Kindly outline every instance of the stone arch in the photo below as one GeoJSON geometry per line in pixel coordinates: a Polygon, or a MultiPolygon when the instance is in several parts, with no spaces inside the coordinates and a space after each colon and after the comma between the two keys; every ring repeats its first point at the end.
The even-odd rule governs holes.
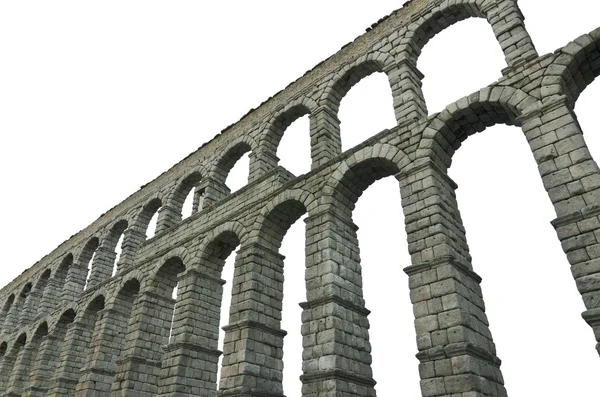
{"type": "Polygon", "coordinates": [[[59,292],[61,292],[64,285],[66,281],[69,270],[73,263],[74,258],[73,254],[69,252],[65,255],[63,257],[58,266],[54,272],[53,278],[57,281],[57,287],[59,288],[59,292]]]}
{"type": "MultiPolygon", "coordinates": [[[[230,171],[241,157],[248,152],[254,152],[257,150],[258,146],[255,140],[249,136],[244,135],[228,143],[217,158],[215,158],[210,166],[209,176],[214,185],[214,190],[222,189],[220,197],[216,197],[219,199],[229,194],[229,190],[225,184],[230,171]]],[[[206,195],[210,195],[208,191],[206,195]]]]}
{"type": "MultiPolygon", "coordinates": [[[[166,206],[172,210],[174,218],[172,222],[176,223],[180,222],[182,218],[182,211],[184,203],[189,193],[196,188],[203,178],[202,174],[199,170],[194,170],[181,177],[170,194],[166,201],[166,206]]],[[[196,203],[193,213],[198,210],[198,206],[196,203]]]]}
{"type": "Polygon", "coordinates": [[[102,287],[86,298],[84,302],[80,303],[81,310],[78,311],[78,317],[74,320],[77,322],[85,321],[90,314],[91,313],[95,313],[100,310],[104,309],[105,305],[107,301],[107,296],[111,296],[102,287]]]}
{"type": "Polygon", "coordinates": [[[395,62],[392,56],[386,53],[376,51],[364,55],[340,69],[330,81],[325,88],[319,102],[321,106],[327,106],[333,113],[337,115],[341,101],[354,85],[366,77],[376,72],[382,72],[387,74],[389,70],[394,68],[395,62]]]}
{"type": "Polygon", "coordinates": [[[96,253],[92,267],[93,274],[89,276],[92,278],[97,279],[101,282],[109,278],[118,271],[117,255],[116,251],[118,242],[129,225],[129,221],[121,217],[106,229],[96,253]]]}
{"type": "MultiPolygon", "coordinates": [[[[156,196],[149,199],[141,208],[137,214],[134,218],[133,224],[133,228],[137,231],[141,238],[141,242],[145,241],[147,237],[147,231],[150,222],[156,212],[160,210],[163,205],[163,201],[161,197],[156,196]]],[[[158,226],[156,231],[158,234],[158,226]]]]}
{"type": "MultiPolygon", "coordinates": [[[[304,96],[291,101],[284,106],[279,107],[273,115],[269,115],[269,119],[264,121],[262,126],[257,158],[260,162],[262,172],[265,172],[276,167],[280,160],[277,156],[279,145],[284,134],[288,127],[297,120],[304,116],[309,115],[310,119],[310,131],[306,132],[313,137],[313,132],[316,128],[315,119],[312,115],[318,110],[318,104],[311,98],[304,96]]],[[[311,146],[313,146],[311,138],[311,146]]]]}
{"type": "Polygon", "coordinates": [[[28,303],[32,318],[40,315],[44,315],[48,313],[53,309],[53,305],[49,302],[49,298],[46,294],[50,293],[50,280],[52,276],[52,272],[51,268],[47,268],[38,278],[33,289],[30,302],[28,303]]]}
{"type": "Polygon", "coordinates": [[[255,221],[251,241],[257,243],[277,252],[287,231],[300,217],[306,213],[310,214],[316,210],[318,203],[317,198],[311,193],[302,189],[285,190],[268,202],[260,212],[255,221]]]}
{"type": "Polygon", "coordinates": [[[3,333],[9,333],[12,329],[13,325],[12,318],[8,316],[14,308],[13,308],[16,298],[15,294],[11,293],[4,303],[2,307],[2,318],[1,323],[2,327],[0,331],[3,333]]]}
{"type": "Polygon", "coordinates": [[[418,157],[426,157],[435,159],[437,164],[443,168],[450,167],[452,157],[455,151],[460,147],[461,143],[471,135],[495,124],[502,123],[509,125],[519,125],[519,117],[525,113],[533,111],[540,106],[539,101],[520,90],[510,87],[497,86],[484,88],[479,91],[461,99],[450,105],[443,111],[431,118],[424,130],[418,152],[418,157]]]}
{"type": "Polygon", "coordinates": [[[551,66],[547,68],[542,83],[542,97],[553,95],[562,94],[566,95],[572,107],[574,106],[579,96],[596,78],[600,73],[600,65],[598,61],[597,62],[600,50],[600,28],[598,28],[588,34],[584,34],[568,44],[559,51],[551,66]]]}
{"type": "Polygon", "coordinates": [[[327,206],[332,206],[343,212],[346,216],[350,217],[356,203],[366,188],[379,179],[396,174],[410,163],[409,157],[401,150],[394,146],[387,144],[377,144],[361,149],[352,155],[337,167],[333,172],[323,188],[323,194],[320,199],[320,203],[327,206]]]}
{"type": "Polygon", "coordinates": [[[87,241],[81,249],[77,257],[75,264],[72,269],[76,266],[82,270],[87,269],[85,279],[82,288],[84,290],[94,287],[97,283],[101,281],[100,279],[92,278],[94,274],[94,263],[93,259],[100,245],[100,238],[97,236],[91,236],[87,241]]]}
{"type": "MultiPolygon", "coordinates": [[[[118,291],[117,294],[124,289],[130,288],[126,285],[131,281],[138,282],[139,286],[138,292],[146,289],[147,278],[143,272],[136,269],[128,273],[124,276],[115,289],[115,291],[118,291]]],[[[112,305],[117,295],[116,294],[108,300],[107,306],[112,305]]]]}
{"type": "Polygon", "coordinates": [[[515,0],[506,0],[498,2],[487,0],[445,0],[429,12],[416,20],[408,27],[408,31],[405,36],[405,43],[398,48],[398,52],[415,64],[423,48],[430,39],[443,30],[453,24],[471,17],[487,19],[492,28],[505,57],[508,66],[513,67],[533,58],[537,57],[537,52],[523,22],[524,18],[515,0]]]}
{"type": "Polygon", "coordinates": [[[222,271],[225,261],[233,251],[241,242],[245,240],[248,234],[244,226],[239,222],[235,221],[231,221],[218,226],[205,235],[197,251],[199,256],[199,266],[193,266],[196,270],[206,273],[216,279],[221,279],[222,275],[222,271]]]}
{"type": "Polygon", "coordinates": [[[62,325],[65,325],[71,323],[76,320],[78,310],[78,306],[73,303],[64,308],[60,316],[57,316],[55,321],[49,325],[49,334],[54,335],[59,332],[58,328],[62,325]]]}

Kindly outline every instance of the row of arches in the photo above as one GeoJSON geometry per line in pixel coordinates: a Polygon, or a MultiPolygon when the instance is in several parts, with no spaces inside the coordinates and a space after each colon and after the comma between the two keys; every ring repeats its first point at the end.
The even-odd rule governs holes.
{"type": "MultiPolygon", "coordinates": [[[[307,211],[307,301],[302,305],[308,313],[324,305],[338,305],[358,320],[353,344],[345,346],[346,354],[355,357],[366,351],[368,321],[361,290],[360,259],[352,217],[353,206],[366,188],[378,178],[399,174],[408,226],[423,220],[418,203],[426,203],[431,191],[445,199],[444,206],[430,205],[444,219],[453,219],[454,224],[440,224],[448,230],[433,229],[426,238],[412,239],[410,248],[417,264],[436,258],[436,246],[468,268],[470,259],[452,195],[453,187],[444,172],[444,159],[433,150],[426,156],[433,164],[412,160],[395,146],[376,144],[351,155],[332,172],[319,197],[300,189],[285,191],[264,207],[258,218],[256,236],[244,231],[244,227],[234,222],[217,228],[203,239],[196,259],[181,248],[159,261],[148,284],[127,280],[124,296],[115,300],[128,302],[120,313],[136,313],[133,304],[146,308],[133,320],[121,322],[121,335],[125,335],[125,344],[139,362],[154,366],[156,391],[182,381],[165,376],[163,362],[177,363],[176,357],[200,350],[209,368],[214,369],[204,387],[214,389],[216,382],[216,362],[219,355],[215,342],[219,326],[202,316],[215,319],[222,285],[221,272],[223,260],[239,245],[234,283],[237,300],[233,299],[227,331],[231,336],[241,330],[265,333],[274,338],[268,342],[272,353],[264,358],[266,365],[274,371],[281,367],[283,332],[280,328],[281,279],[283,275],[283,259],[278,253],[282,238],[293,223],[307,211]],[[206,302],[206,311],[199,316],[194,311],[199,302],[206,302]],[[181,289],[175,302],[170,295],[179,282],[181,289]],[[161,345],[171,346],[162,354],[161,345]],[[270,310],[264,310],[266,297],[270,310]],[[262,310],[251,309],[262,305],[262,310]],[[418,245],[425,240],[425,247],[418,245]]],[[[528,99],[516,90],[505,87],[502,92],[482,91],[434,118],[429,122],[433,135],[424,134],[423,142],[438,142],[441,151],[452,157],[453,150],[469,133],[448,138],[460,129],[452,125],[488,125],[500,121],[511,122],[527,108],[528,99]],[[486,103],[488,109],[484,111],[476,103],[486,103]]],[[[62,387],[99,387],[98,373],[94,371],[93,353],[84,357],[61,346],[61,375],[52,375],[51,380],[62,387]],[[73,363],[79,367],[85,365],[85,379],[74,380],[68,367],[73,363]]],[[[103,343],[107,338],[95,336],[108,301],[99,291],[91,299],[79,320],[74,317],[72,329],[78,328],[88,349],[113,349],[103,343]]],[[[6,359],[12,365],[8,385],[19,388],[20,370],[16,363],[23,361],[29,335],[21,334],[12,346],[3,343],[6,359]]],[[[236,339],[226,339],[221,385],[225,388],[238,383],[237,377],[245,377],[230,369],[240,364],[236,339]]],[[[110,354],[116,373],[123,373],[125,380],[105,381],[105,387],[128,387],[126,380],[134,378],[136,369],[126,369],[119,353],[110,354]]],[[[369,356],[365,354],[358,373],[368,374],[360,383],[369,384],[369,356]]],[[[53,331],[42,324],[33,335],[29,344],[53,331]]],[[[305,359],[308,363],[322,359],[315,348],[314,357],[307,353],[305,359]]],[[[269,380],[269,389],[277,389],[280,379],[278,375],[269,380]]],[[[310,330],[310,324],[322,320],[311,315],[305,319],[306,329],[310,330]]],[[[119,313],[106,313],[106,318],[117,318],[119,313]]],[[[254,344],[266,343],[257,336],[254,344]]],[[[435,146],[423,143],[424,150],[435,146]]],[[[312,383],[310,378],[305,378],[305,385],[312,383]]],[[[312,331],[303,331],[309,338],[312,331]]]]}
{"type": "MultiPolygon", "coordinates": [[[[73,262],[80,267],[87,263],[92,264],[84,282],[83,289],[97,284],[115,274],[118,267],[117,252],[119,246],[126,248],[119,259],[123,264],[130,264],[137,248],[144,239],[143,234],[151,220],[145,218],[161,209],[163,214],[157,230],[163,231],[181,221],[181,207],[191,189],[195,189],[192,207],[192,213],[228,195],[230,191],[225,182],[229,171],[240,157],[251,151],[249,181],[252,181],[277,165],[277,147],[286,128],[301,116],[310,115],[313,168],[317,167],[342,152],[337,115],[340,102],[353,85],[365,77],[376,72],[386,73],[392,89],[395,107],[402,102],[396,98],[410,87],[397,88],[406,64],[414,69],[420,50],[430,38],[448,25],[471,16],[486,18],[493,27],[496,22],[494,18],[499,11],[485,2],[475,1],[464,1],[457,3],[442,2],[408,28],[405,34],[407,41],[394,45],[387,51],[378,48],[343,67],[339,72],[320,87],[316,96],[298,98],[290,102],[271,117],[267,117],[261,126],[258,138],[243,137],[229,144],[205,178],[204,186],[198,185],[202,179],[199,173],[192,173],[184,178],[164,206],[159,197],[146,204],[137,222],[139,226],[129,228],[130,221],[122,220],[112,226],[108,235],[103,238],[96,236],[87,241],[82,251],[73,262]]],[[[2,308],[8,318],[14,301],[21,313],[33,285],[27,284],[19,295],[10,295],[2,308]]],[[[72,277],[72,284],[81,285],[83,270],[79,269],[72,277]]],[[[61,270],[56,276],[59,289],[64,288],[66,277],[61,270]]],[[[499,9],[514,13],[518,11],[509,1],[499,9]]],[[[41,283],[36,293],[43,296],[45,284],[41,283]]],[[[407,115],[397,113],[398,122],[405,119],[407,115]]],[[[9,328],[16,322],[12,319],[5,322],[9,328]]],[[[20,321],[26,321],[30,313],[26,312],[20,321]]],[[[43,278],[51,279],[48,273],[43,278]]],[[[427,111],[417,116],[423,117],[427,111]]],[[[29,306],[36,307],[32,301],[29,306]]]]}

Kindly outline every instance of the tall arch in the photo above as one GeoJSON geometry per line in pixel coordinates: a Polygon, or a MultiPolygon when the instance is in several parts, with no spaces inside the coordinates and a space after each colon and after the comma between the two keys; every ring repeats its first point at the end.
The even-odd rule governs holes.
{"type": "Polygon", "coordinates": [[[15,363],[18,363],[23,354],[23,351],[28,339],[28,335],[25,333],[21,333],[3,356],[0,365],[0,393],[9,392],[10,381],[15,379],[11,376],[15,367],[15,363]]]}
{"type": "Polygon", "coordinates": [[[32,292],[32,296],[29,304],[32,318],[36,318],[41,317],[51,312],[53,308],[51,303],[45,297],[52,274],[51,269],[46,269],[40,276],[36,283],[32,292]]]}
{"type": "Polygon", "coordinates": [[[100,245],[100,238],[95,236],[90,238],[89,238],[79,253],[76,261],[71,268],[73,272],[77,270],[77,273],[81,273],[85,272],[85,281],[82,289],[85,290],[93,287],[102,281],[100,278],[101,273],[96,273],[93,268],[94,262],[93,260],[97,250],[100,245]]]}
{"type": "Polygon", "coordinates": [[[48,396],[56,397],[67,394],[74,394],[79,381],[80,371],[84,367],[86,358],[91,349],[92,342],[97,338],[98,332],[97,321],[100,317],[100,312],[104,310],[105,306],[105,297],[102,292],[98,292],[91,296],[85,308],[75,320],[72,324],[68,326],[61,352],[59,361],[54,375],[50,382],[50,387],[48,392],[48,396]]]}
{"type": "Polygon", "coordinates": [[[2,328],[0,334],[7,334],[11,332],[14,325],[14,315],[10,315],[11,311],[13,308],[15,300],[15,295],[13,292],[8,298],[5,302],[2,308],[2,328]]]}
{"type": "Polygon", "coordinates": [[[30,341],[22,349],[16,358],[8,383],[8,394],[17,396],[21,395],[30,378],[29,376],[32,364],[35,362],[42,339],[48,334],[48,324],[44,321],[36,329],[30,341]]]}
{"type": "Polygon", "coordinates": [[[301,215],[307,212],[304,201],[316,203],[311,194],[301,190],[290,192],[286,192],[267,205],[257,220],[257,233],[243,243],[236,256],[232,300],[228,325],[222,328],[226,331],[225,338],[223,365],[220,382],[220,390],[225,394],[237,385],[257,385],[256,393],[272,393],[276,395],[282,394],[283,340],[286,333],[281,327],[281,305],[283,297],[283,256],[277,252],[286,231],[301,215]],[[232,369],[240,366],[259,366],[268,370],[269,377],[253,372],[240,373],[232,369]],[[246,336],[246,344],[235,343],[235,335],[241,333],[246,336]],[[249,353],[255,350],[258,354],[249,353]]]}
{"type": "Polygon", "coordinates": [[[126,348],[120,352],[121,359],[117,362],[116,373],[111,389],[112,393],[135,393],[136,396],[149,397],[157,395],[161,381],[161,371],[164,355],[162,345],[168,345],[176,302],[173,298],[173,293],[179,281],[180,276],[186,269],[185,262],[189,261],[189,255],[186,250],[181,248],[171,251],[156,262],[155,270],[148,276],[147,282],[142,283],[146,288],[141,288],[137,297],[132,304],[133,320],[125,330],[126,348]]]}
{"type": "Polygon", "coordinates": [[[236,222],[229,222],[216,228],[205,236],[197,251],[197,257],[184,273],[180,274],[177,301],[173,315],[173,324],[171,337],[163,361],[166,365],[162,368],[160,394],[173,393],[177,390],[186,393],[202,395],[216,395],[217,385],[218,361],[221,353],[218,349],[218,343],[223,286],[225,282],[221,277],[225,261],[240,243],[240,237],[245,233],[242,226],[236,222]],[[202,332],[198,332],[197,327],[202,322],[202,332]]]}
{"type": "Polygon", "coordinates": [[[258,145],[250,136],[243,136],[228,143],[222,151],[213,159],[208,176],[199,188],[203,191],[203,208],[211,206],[218,201],[224,198],[230,194],[231,190],[226,184],[230,172],[236,164],[246,153],[250,153],[250,162],[247,181],[250,182],[256,179],[261,172],[256,161],[256,152],[258,145]]]}
{"type": "Polygon", "coordinates": [[[125,219],[120,219],[111,226],[96,249],[91,266],[91,272],[89,276],[88,284],[92,286],[102,282],[110,278],[118,271],[117,254],[116,250],[118,242],[128,226],[128,221],[125,219]]]}
{"type": "Polygon", "coordinates": [[[76,314],[74,308],[67,308],[61,315],[54,324],[50,325],[46,336],[42,336],[42,339],[37,350],[35,364],[30,367],[29,384],[25,391],[25,395],[29,397],[47,393],[50,384],[50,380],[55,373],[56,365],[60,360],[60,356],[65,336],[70,325],[75,320],[76,314]]]}
{"type": "Polygon", "coordinates": [[[127,343],[126,336],[131,321],[134,317],[134,309],[140,289],[140,281],[135,277],[128,277],[127,281],[123,282],[121,287],[113,298],[107,301],[106,308],[97,322],[94,338],[90,341],[89,350],[83,367],[80,371],[79,380],[76,388],[75,395],[88,395],[109,393],[114,382],[117,369],[117,364],[127,343]]]}

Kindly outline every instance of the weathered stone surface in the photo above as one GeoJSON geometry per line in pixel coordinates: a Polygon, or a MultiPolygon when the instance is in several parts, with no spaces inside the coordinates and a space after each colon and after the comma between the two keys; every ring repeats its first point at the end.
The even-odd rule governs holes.
{"type": "Polygon", "coordinates": [[[507,394],[486,315],[479,277],[474,271],[455,193],[457,186],[446,174],[455,150],[472,134],[496,123],[516,124],[522,128],[558,217],[553,223],[587,309],[583,316],[600,339],[600,170],[588,150],[573,108],[579,95],[600,72],[600,29],[581,37],[554,53],[539,58],[515,0],[413,0],[280,92],[61,245],[0,291],[0,395],[35,396],[256,396],[282,397],[283,343],[286,332],[280,328],[283,287],[283,259],[278,250],[288,227],[306,213],[306,302],[302,302],[303,368],[303,397],[375,397],[371,366],[368,314],[363,298],[359,248],[352,212],[359,196],[373,181],[393,174],[399,181],[412,264],[407,269],[414,313],[422,396],[502,397],[507,394]],[[449,25],[469,17],[484,17],[491,25],[508,64],[501,79],[449,105],[443,112],[428,117],[417,62],[420,51],[429,39],[449,25]],[[378,133],[349,151],[341,152],[338,112],[340,102],[353,85],[375,71],[388,74],[398,126],[378,133]],[[312,171],[298,178],[278,165],[277,147],[286,128],[304,114],[310,117],[312,171]],[[229,319],[220,319],[223,260],[238,247],[229,319]],[[232,194],[224,182],[236,161],[246,152],[250,153],[249,185],[232,194]],[[193,194],[193,215],[182,221],[182,206],[188,194],[193,194]],[[154,214],[158,214],[157,235],[148,240],[145,233],[154,214]],[[123,235],[122,254],[117,262],[114,248],[123,235]],[[218,346],[219,326],[226,331],[224,346],[218,346]],[[223,355],[221,378],[217,379],[218,358],[223,355]],[[178,284],[177,300],[171,293],[178,284]]]}

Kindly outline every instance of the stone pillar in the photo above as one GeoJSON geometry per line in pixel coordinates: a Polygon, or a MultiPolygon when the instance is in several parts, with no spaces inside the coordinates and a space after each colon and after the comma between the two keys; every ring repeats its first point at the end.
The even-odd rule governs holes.
{"type": "Polygon", "coordinates": [[[119,259],[117,273],[119,273],[129,269],[133,264],[139,247],[145,242],[147,237],[144,231],[139,229],[137,226],[131,226],[125,230],[121,247],[121,254],[119,259]]]}
{"type": "Polygon", "coordinates": [[[502,397],[506,396],[500,364],[488,325],[480,284],[480,278],[473,272],[464,230],[455,198],[456,184],[428,158],[414,163],[396,177],[400,182],[403,207],[412,265],[404,270],[409,276],[410,296],[415,316],[420,377],[423,396],[449,397],[459,395],[502,397]]]}
{"type": "Polygon", "coordinates": [[[215,397],[217,390],[217,378],[218,360],[221,354],[218,348],[218,343],[220,312],[220,304],[222,297],[224,280],[214,278],[202,272],[190,268],[179,276],[178,291],[178,297],[173,318],[172,332],[169,343],[164,349],[159,396],[182,397],[202,396],[207,397],[215,397]]]}
{"type": "Polygon", "coordinates": [[[28,343],[19,350],[14,363],[7,386],[7,391],[6,396],[11,396],[20,397],[22,394],[24,386],[28,386],[30,367],[32,360],[35,360],[35,354],[38,346],[33,343],[28,343]]]}
{"type": "Polygon", "coordinates": [[[93,333],[93,328],[81,321],[77,321],[68,324],[64,342],[62,346],[60,357],[56,365],[55,373],[50,382],[48,393],[48,397],[52,397],[73,396],[78,382],[80,370],[83,368],[85,360],[89,351],[89,342],[93,333]]]}
{"type": "Polygon", "coordinates": [[[181,222],[181,211],[177,211],[175,208],[168,204],[164,204],[158,211],[158,216],[156,230],[155,235],[161,234],[180,222],[181,222]]]}
{"type": "Polygon", "coordinates": [[[482,11],[487,15],[487,18],[502,49],[508,66],[502,73],[506,74],[512,69],[518,67],[528,61],[537,58],[538,55],[532,40],[524,25],[524,17],[519,8],[515,0],[506,0],[504,1],[487,3],[482,11]]]}
{"type": "Polygon", "coordinates": [[[63,342],[63,336],[57,336],[49,334],[43,337],[39,347],[38,353],[35,361],[31,368],[29,383],[25,388],[23,396],[28,397],[46,397],[51,377],[55,370],[57,363],[60,358],[60,353],[63,342]]]}
{"type": "Polygon", "coordinates": [[[237,251],[229,324],[222,329],[226,332],[224,341],[222,369],[218,396],[255,397],[283,397],[282,380],[283,360],[283,338],[287,333],[280,328],[283,279],[283,256],[257,244],[247,244],[237,251]]]}
{"type": "Polygon", "coordinates": [[[20,349],[15,349],[13,345],[10,350],[5,353],[0,359],[0,395],[4,395],[4,392],[7,390],[10,377],[15,361],[18,356],[19,350],[22,350],[22,346],[20,349]]]}
{"type": "Polygon", "coordinates": [[[19,298],[15,298],[14,302],[9,309],[4,320],[4,324],[2,328],[2,334],[8,335],[13,332],[17,322],[18,318],[18,312],[16,307],[18,299],[19,298]]]}
{"type": "Polygon", "coordinates": [[[124,335],[129,319],[129,313],[123,313],[113,308],[106,308],[98,312],[96,326],[97,332],[95,332],[90,344],[84,368],[80,371],[79,381],[76,388],[75,395],[77,397],[104,395],[108,395],[115,377],[117,366],[117,360],[123,347],[123,341],[124,335]]]}
{"type": "Polygon", "coordinates": [[[582,315],[592,328],[598,343],[596,347],[600,355],[600,220],[599,216],[600,200],[600,169],[589,152],[575,114],[565,97],[553,97],[548,100],[542,108],[535,112],[523,116],[519,119],[532,151],[545,187],[553,204],[558,217],[552,222],[571,267],[572,273],[587,310],[582,315]]]}
{"type": "Polygon", "coordinates": [[[86,264],[82,264],[77,261],[70,266],[68,272],[61,294],[61,305],[67,305],[79,298],[84,289],[88,272],[88,268],[86,264]]]}
{"type": "Polygon", "coordinates": [[[306,218],[307,227],[306,238],[306,274],[307,302],[301,303],[303,310],[302,316],[303,354],[302,396],[319,397],[375,397],[374,381],[370,364],[372,360],[368,334],[369,323],[367,317],[369,312],[365,307],[362,291],[360,262],[356,232],[358,228],[350,219],[337,211],[330,209],[306,218]]]}
{"type": "Polygon", "coordinates": [[[196,188],[199,190],[204,192],[204,196],[202,204],[202,209],[207,208],[215,204],[215,203],[229,195],[231,192],[224,182],[220,181],[216,177],[212,176],[208,176],[199,183],[196,188]]]}
{"type": "Polygon", "coordinates": [[[61,283],[55,277],[49,278],[40,301],[36,318],[42,318],[52,313],[56,306],[59,300],[61,289],[61,283]]]}
{"type": "Polygon", "coordinates": [[[249,169],[250,167],[248,183],[252,183],[270,171],[276,168],[279,162],[279,159],[274,151],[261,145],[257,150],[252,151],[249,155],[249,169]]]}
{"type": "Polygon", "coordinates": [[[123,343],[124,349],[121,354],[122,358],[117,361],[117,369],[114,382],[111,389],[111,396],[130,397],[155,397],[158,393],[158,386],[162,362],[162,347],[168,340],[173,311],[174,301],[171,297],[165,297],[151,291],[141,292],[134,304],[131,317],[132,321],[125,335],[123,343]]]}
{"type": "Polygon", "coordinates": [[[337,116],[337,112],[325,104],[315,110],[309,117],[310,121],[310,134],[311,156],[312,161],[311,170],[318,168],[340,154],[342,150],[340,130],[340,121],[337,116]]]}
{"type": "Polygon", "coordinates": [[[384,70],[388,77],[392,89],[393,99],[393,103],[396,119],[399,124],[427,117],[427,108],[422,89],[422,80],[425,76],[417,69],[415,60],[406,58],[402,58],[394,66],[384,70]]]}
{"type": "Polygon", "coordinates": [[[117,254],[114,250],[102,245],[97,248],[93,257],[90,276],[87,282],[87,289],[95,288],[95,286],[112,277],[112,273],[117,254]]]}

